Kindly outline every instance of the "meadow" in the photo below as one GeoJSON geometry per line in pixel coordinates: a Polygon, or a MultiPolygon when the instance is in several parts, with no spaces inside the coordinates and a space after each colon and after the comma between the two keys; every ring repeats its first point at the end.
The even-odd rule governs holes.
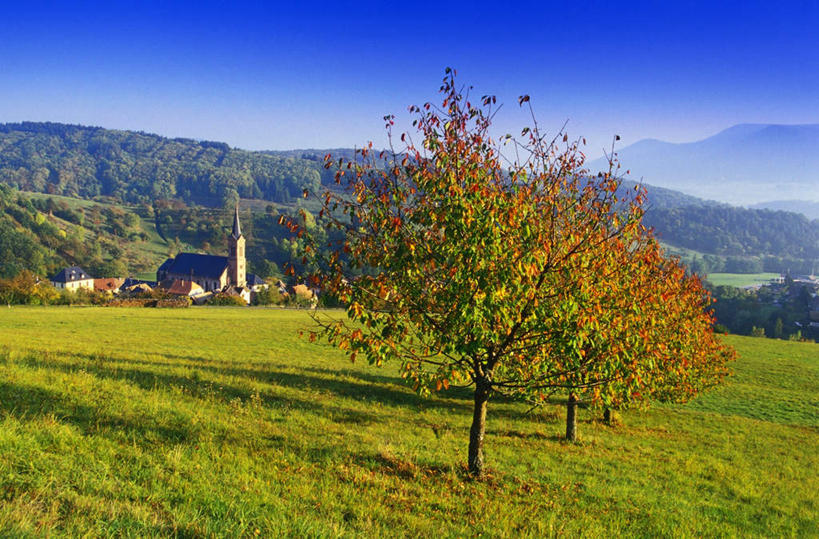
{"type": "Polygon", "coordinates": [[[771,280],[780,276],[780,274],[771,272],[747,274],[731,273],[715,273],[706,274],[706,280],[716,286],[723,286],[744,287],[770,283],[771,280]]]}
{"type": "Polygon", "coordinates": [[[426,400],[417,396],[397,376],[395,366],[380,368],[350,361],[329,346],[310,343],[298,333],[312,322],[304,311],[243,308],[150,309],[89,307],[14,307],[0,309],[0,536],[264,537],[287,536],[572,536],[607,537],[616,534],[651,537],[737,536],[818,536],[819,527],[819,345],[732,336],[724,337],[740,354],[729,382],[685,405],[664,405],[620,414],[618,426],[608,427],[591,410],[580,410],[579,444],[563,442],[563,410],[558,401],[530,413],[525,405],[496,399],[489,403],[487,446],[488,480],[471,482],[464,470],[471,405],[469,390],[453,389],[426,400]]]}

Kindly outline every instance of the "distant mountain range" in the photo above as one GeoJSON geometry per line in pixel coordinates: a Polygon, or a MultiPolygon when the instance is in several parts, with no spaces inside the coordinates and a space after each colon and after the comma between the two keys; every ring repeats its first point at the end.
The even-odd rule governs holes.
{"type": "MultiPolygon", "coordinates": [[[[819,124],[801,125],[740,124],[700,141],[685,143],[671,143],[653,139],[643,140],[617,151],[622,168],[630,170],[629,179],[678,191],[699,197],[733,204],[750,205],[779,201],[771,208],[805,211],[789,201],[809,201],[819,203],[819,124]]],[[[589,163],[592,170],[605,168],[606,162],[602,159],[589,163]]]]}

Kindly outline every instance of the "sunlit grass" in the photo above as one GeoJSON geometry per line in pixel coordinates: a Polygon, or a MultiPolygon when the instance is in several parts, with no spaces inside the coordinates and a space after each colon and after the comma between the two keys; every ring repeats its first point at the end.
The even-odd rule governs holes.
{"type": "Polygon", "coordinates": [[[330,347],[310,344],[297,333],[311,321],[302,311],[226,308],[165,310],[98,308],[13,308],[0,310],[0,529],[11,535],[120,536],[293,536],[373,535],[514,536],[584,535],[699,536],[704,535],[817,536],[819,445],[819,345],[726,336],[741,354],[729,383],[685,406],[658,406],[649,411],[624,413],[620,427],[608,428],[582,409],[579,444],[562,442],[562,409],[556,405],[525,415],[525,405],[490,401],[487,444],[490,478],[485,482],[468,481],[463,468],[471,409],[468,391],[458,390],[424,401],[404,386],[393,369],[352,364],[330,347]]]}
{"type": "Polygon", "coordinates": [[[772,273],[768,272],[764,273],[742,274],[734,273],[716,273],[710,273],[705,276],[706,280],[715,286],[724,286],[743,287],[769,283],[773,279],[779,277],[780,273],[772,273]]]}

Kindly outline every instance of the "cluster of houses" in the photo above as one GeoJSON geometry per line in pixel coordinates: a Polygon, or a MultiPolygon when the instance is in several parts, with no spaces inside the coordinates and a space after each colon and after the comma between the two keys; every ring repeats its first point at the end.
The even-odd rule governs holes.
{"type": "MultiPolygon", "coordinates": [[[[81,268],[76,266],[63,269],[49,280],[56,289],[78,290],[82,289],[93,290],[115,294],[126,294],[131,295],[150,292],[156,288],[169,295],[189,297],[194,303],[203,304],[217,294],[241,298],[247,305],[253,301],[254,295],[270,286],[258,276],[246,272],[245,239],[242,235],[237,205],[231,234],[228,238],[229,250],[228,256],[222,256],[191,253],[180,253],[175,257],[169,258],[158,268],[156,281],[119,278],[94,279],[81,268]]],[[[317,293],[301,284],[289,289],[280,280],[277,284],[283,297],[292,294],[313,299],[317,293]]]]}
{"type": "Polygon", "coordinates": [[[793,286],[793,293],[798,293],[800,287],[804,289],[811,298],[808,310],[808,319],[802,322],[796,322],[796,325],[801,328],[808,328],[819,334],[819,279],[814,275],[799,275],[792,277],[793,286]]]}
{"type": "Polygon", "coordinates": [[[776,307],[781,307],[786,304],[788,300],[801,296],[808,295],[807,315],[804,320],[793,322],[798,328],[819,334],[819,278],[815,275],[793,275],[781,274],[765,284],[760,284],[742,287],[747,290],[759,290],[764,287],[768,288],[773,293],[769,303],[776,307]]]}

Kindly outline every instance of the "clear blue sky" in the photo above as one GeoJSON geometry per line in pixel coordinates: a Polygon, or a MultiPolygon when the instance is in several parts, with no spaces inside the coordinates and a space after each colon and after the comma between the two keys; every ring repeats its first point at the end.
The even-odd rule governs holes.
{"type": "Polygon", "coordinates": [[[498,120],[503,131],[521,127],[525,121],[516,104],[517,95],[530,93],[542,125],[557,128],[568,118],[570,135],[587,136],[590,156],[596,157],[616,132],[626,144],[648,137],[674,141],[698,140],[736,123],[819,123],[819,5],[815,3],[748,3],[629,2],[489,3],[346,3],[293,7],[294,2],[201,2],[2,2],[0,8],[0,122],[29,120],[67,122],[221,141],[247,149],[320,148],[384,143],[382,116],[390,112],[406,119],[406,106],[434,99],[445,66],[456,67],[461,81],[475,86],[475,94],[495,94],[506,104],[498,120]]]}

